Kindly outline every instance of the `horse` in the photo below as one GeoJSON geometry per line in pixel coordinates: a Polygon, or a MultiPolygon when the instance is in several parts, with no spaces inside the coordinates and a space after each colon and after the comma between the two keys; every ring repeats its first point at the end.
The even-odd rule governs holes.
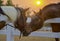
{"type": "MultiPolygon", "coordinates": [[[[24,28],[25,24],[24,26],[26,18],[25,13],[29,8],[25,9],[17,7],[9,6],[0,6],[0,21],[1,19],[0,24],[0,31],[3,27],[4,29],[4,26],[8,25],[11,26],[11,25],[7,23],[11,23],[10,22],[14,24],[15,27],[13,28],[15,28],[22,32],[24,31],[24,28]]],[[[13,27],[13,26],[12,25],[12,27],[13,27]]]]}
{"type": "MultiPolygon", "coordinates": [[[[41,17],[43,21],[42,23],[44,24],[44,22],[50,19],[59,18],[60,18],[60,3],[52,3],[54,4],[50,4],[46,6],[39,12],[41,17]]],[[[52,27],[52,31],[55,32],[60,32],[60,23],[50,23],[51,27],[52,27]]],[[[59,41],[58,38],[55,38],[56,41],[59,41]]],[[[54,21],[55,21],[55,20],[54,19],[54,21]]]]}
{"type": "Polygon", "coordinates": [[[21,32],[23,34],[23,36],[27,36],[32,33],[31,32],[38,30],[40,28],[40,26],[43,26],[41,25],[42,23],[39,22],[42,22],[40,21],[40,17],[36,13],[35,15],[32,13],[32,11],[30,11],[29,7],[27,10],[25,10],[25,12],[22,13],[18,17],[15,23],[15,27],[18,28],[21,32]],[[23,13],[25,13],[24,15],[23,13]],[[32,13],[32,14],[31,14],[32,13]],[[33,14],[33,15],[32,14],[33,14]]]}
{"type": "MultiPolygon", "coordinates": [[[[7,22],[7,23],[4,23],[10,25],[8,24],[9,22],[12,22],[14,24],[15,27],[14,28],[17,28],[21,32],[21,34],[23,34],[23,36],[28,36],[31,32],[38,30],[40,28],[41,25],[40,24],[42,24],[42,23],[40,23],[41,21],[40,21],[40,16],[38,16],[37,14],[35,14],[33,16],[31,15],[31,11],[29,11],[29,8],[26,9],[23,9],[24,8],[12,7],[12,6],[1,6],[1,14],[3,14],[8,17],[6,20],[8,20],[8,21],[6,21],[4,20],[4,22],[7,22]],[[30,21],[28,21],[30,19],[30,21]],[[8,21],[10,21],[8,22],[8,21]],[[30,12],[30,13],[29,13],[30,12]],[[30,15],[29,14],[30,14],[30,15]]],[[[1,23],[3,26],[6,26],[1,23]]],[[[1,28],[3,28],[2,26],[1,28]]]]}

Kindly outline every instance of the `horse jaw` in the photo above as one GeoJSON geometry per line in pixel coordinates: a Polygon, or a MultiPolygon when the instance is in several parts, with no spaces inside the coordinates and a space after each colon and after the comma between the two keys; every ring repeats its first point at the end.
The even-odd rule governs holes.
{"type": "Polygon", "coordinates": [[[25,30],[23,32],[23,36],[27,36],[32,32],[32,28],[31,28],[30,24],[32,20],[31,17],[27,17],[26,24],[25,29],[24,27],[25,30]]]}

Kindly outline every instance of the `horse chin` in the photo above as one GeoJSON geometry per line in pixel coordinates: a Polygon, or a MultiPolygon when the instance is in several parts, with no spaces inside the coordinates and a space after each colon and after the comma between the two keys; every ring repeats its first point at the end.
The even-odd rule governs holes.
{"type": "Polygon", "coordinates": [[[23,36],[29,36],[31,33],[32,32],[23,32],[23,36]]]}
{"type": "Polygon", "coordinates": [[[24,36],[29,36],[30,33],[26,33],[24,34],[22,35],[24,36]]]}

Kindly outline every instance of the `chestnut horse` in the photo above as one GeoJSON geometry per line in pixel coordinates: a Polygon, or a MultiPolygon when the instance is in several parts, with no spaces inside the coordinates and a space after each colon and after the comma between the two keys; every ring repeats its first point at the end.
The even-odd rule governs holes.
{"type": "MultiPolygon", "coordinates": [[[[50,4],[46,6],[40,11],[40,15],[43,20],[42,24],[43,23],[45,22],[43,21],[47,21],[45,20],[56,18],[60,18],[60,3],[55,4],[54,2],[54,4],[50,4]]],[[[60,32],[60,23],[50,23],[52,27],[52,31],[55,32],[60,32]]],[[[59,41],[57,37],[55,40],[58,41],[59,41]]]]}
{"type": "MultiPolygon", "coordinates": [[[[21,13],[20,17],[19,15],[16,22],[17,23],[15,23],[17,28],[20,30],[23,35],[23,36],[27,36],[32,32],[37,30],[41,28],[42,24],[42,20],[38,14],[37,14],[31,15],[31,14],[32,11],[29,11],[29,7],[28,9],[25,13],[24,11],[25,14],[21,13]]],[[[33,14],[35,12],[32,13],[33,14]]]]}

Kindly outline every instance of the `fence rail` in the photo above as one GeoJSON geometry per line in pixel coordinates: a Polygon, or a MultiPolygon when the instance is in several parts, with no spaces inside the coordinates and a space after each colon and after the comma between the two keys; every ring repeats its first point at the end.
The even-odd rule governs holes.
{"type": "MultiPolygon", "coordinates": [[[[0,30],[0,34],[6,34],[7,36],[6,41],[14,41],[14,35],[20,35],[20,32],[16,29],[14,29],[14,28],[7,25],[5,28],[7,27],[8,28],[4,30],[0,30]]],[[[34,31],[36,32],[32,32],[29,36],[36,36],[45,37],[56,38],[60,38],[60,31],[59,33],[55,32],[45,32],[41,31],[43,32],[39,31],[34,31]]],[[[46,23],[50,21],[51,22],[50,20],[46,22],[46,23]]],[[[60,24],[60,21],[59,22],[60,24]]],[[[10,24],[11,24],[11,23],[10,22],[10,24]]]]}

